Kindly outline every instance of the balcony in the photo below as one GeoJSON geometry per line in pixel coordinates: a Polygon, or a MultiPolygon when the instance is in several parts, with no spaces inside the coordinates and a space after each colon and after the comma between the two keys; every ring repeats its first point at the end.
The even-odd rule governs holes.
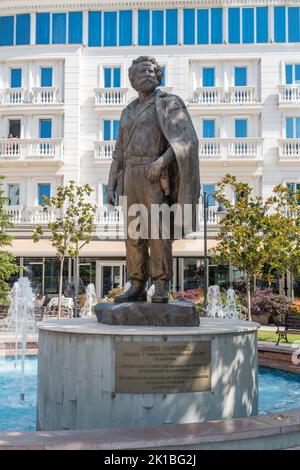
{"type": "Polygon", "coordinates": [[[25,207],[20,205],[18,206],[5,206],[5,213],[11,216],[11,222],[14,224],[47,224],[55,220],[56,216],[55,209],[50,208],[45,212],[42,206],[37,206],[25,207]]]}
{"type": "Polygon", "coordinates": [[[300,139],[295,138],[293,139],[283,139],[279,140],[279,160],[284,163],[285,163],[289,162],[294,163],[298,161],[300,162],[300,139]]]}
{"type": "Polygon", "coordinates": [[[94,143],[95,148],[94,155],[94,162],[97,163],[103,163],[108,162],[112,159],[112,155],[115,147],[115,141],[98,141],[94,143]]]}
{"type": "Polygon", "coordinates": [[[240,86],[238,87],[230,87],[227,94],[226,99],[227,97],[227,102],[231,104],[244,105],[256,103],[255,91],[254,87],[249,87],[245,86],[245,87],[240,86]]]}
{"type": "Polygon", "coordinates": [[[281,85],[278,87],[279,93],[279,108],[283,110],[284,109],[297,109],[299,108],[300,100],[300,85],[281,85]]]}
{"type": "Polygon", "coordinates": [[[218,112],[220,114],[227,114],[229,109],[233,109],[236,114],[251,113],[257,114],[261,109],[261,102],[258,101],[255,87],[247,86],[244,87],[240,86],[238,87],[229,87],[227,90],[221,87],[199,87],[195,89],[192,99],[189,104],[190,112],[197,114],[201,112],[206,114],[218,112]]]}
{"type": "Polygon", "coordinates": [[[63,160],[63,139],[0,139],[0,166],[11,166],[15,162],[27,165],[37,163],[43,163],[61,165],[63,160]]]}
{"type": "Polygon", "coordinates": [[[44,106],[44,105],[53,107],[57,106],[61,107],[63,101],[60,90],[54,87],[36,87],[29,90],[22,88],[8,88],[4,90],[0,91],[0,109],[1,111],[12,108],[12,106],[20,108],[23,110],[28,108],[32,111],[35,107],[39,108],[44,106]]]}
{"type": "Polygon", "coordinates": [[[234,160],[238,161],[253,160],[258,161],[262,160],[262,139],[258,138],[247,138],[221,139],[215,138],[213,139],[199,139],[199,153],[200,159],[208,161],[219,160],[234,160]]]}
{"type": "Polygon", "coordinates": [[[96,109],[100,109],[102,110],[105,108],[111,109],[112,108],[119,108],[121,109],[128,104],[128,88],[98,88],[94,90],[95,94],[95,105],[96,109]]]}
{"type": "Polygon", "coordinates": [[[223,89],[219,87],[198,87],[194,92],[192,103],[196,104],[205,105],[210,105],[219,104],[224,101],[224,96],[223,89]]]}

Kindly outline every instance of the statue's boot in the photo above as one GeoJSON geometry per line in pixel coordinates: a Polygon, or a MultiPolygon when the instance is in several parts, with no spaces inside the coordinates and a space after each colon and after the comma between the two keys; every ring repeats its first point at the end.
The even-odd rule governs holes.
{"type": "Polygon", "coordinates": [[[155,303],[167,303],[169,299],[169,294],[168,289],[169,285],[168,282],[164,281],[156,281],[154,282],[155,286],[155,292],[150,300],[155,303]]]}
{"type": "Polygon", "coordinates": [[[145,283],[143,283],[139,281],[131,281],[131,285],[129,289],[125,292],[122,294],[116,295],[114,299],[115,302],[123,302],[142,301],[146,301],[147,299],[147,294],[146,287],[145,283]]]}

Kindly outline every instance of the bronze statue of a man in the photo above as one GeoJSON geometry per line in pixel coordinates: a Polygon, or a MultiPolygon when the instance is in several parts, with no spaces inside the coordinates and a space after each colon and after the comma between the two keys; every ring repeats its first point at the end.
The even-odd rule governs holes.
{"type": "MultiPolygon", "coordinates": [[[[138,93],[138,98],[132,102],[123,110],[120,121],[119,131],[110,171],[108,187],[108,204],[114,204],[115,190],[119,195],[127,196],[127,207],[136,204],[143,204],[151,214],[151,205],[170,204],[191,205],[195,208],[198,203],[200,194],[199,173],[198,140],[192,122],[182,99],[175,95],[165,93],[158,89],[163,76],[162,70],[154,57],[138,57],[129,69],[129,78],[132,86],[138,93]]],[[[142,301],[147,299],[146,285],[150,275],[155,285],[155,291],[151,302],[168,302],[168,287],[173,274],[172,245],[171,239],[131,238],[126,230],[126,257],[127,271],[131,286],[129,290],[115,298],[115,302],[142,301]]],[[[127,228],[133,218],[128,216],[127,228]]],[[[196,226],[195,213],[192,227],[196,226]]]]}

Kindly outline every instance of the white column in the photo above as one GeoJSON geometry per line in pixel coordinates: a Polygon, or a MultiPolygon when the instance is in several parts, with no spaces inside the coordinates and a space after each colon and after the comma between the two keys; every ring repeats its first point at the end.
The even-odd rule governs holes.
{"type": "Polygon", "coordinates": [[[184,33],[183,28],[184,30],[183,14],[183,10],[184,9],[180,8],[178,10],[178,40],[179,44],[183,44],[184,38],[184,33]]]}
{"type": "Polygon", "coordinates": [[[83,14],[83,45],[87,46],[88,44],[88,11],[84,11],[83,14]]]}
{"type": "Polygon", "coordinates": [[[273,6],[269,6],[268,17],[268,26],[269,38],[269,42],[273,42],[274,40],[274,8],[273,6]]]}
{"type": "Polygon", "coordinates": [[[36,36],[36,15],[35,13],[31,13],[30,16],[30,44],[33,45],[35,44],[36,36]]]}
{"type": "Polygon", "coordinates": [[[228,7],[223,7],[223,21],[222,19],[223,25],[223,41],[224,43],[228,43],[228,7]]]}
{"type": "Polygon", "coordinates": [[[133,38],[133,43],[134,45],[138,45],[138,11],[136,8],[132,13],[132,24],[133,32],[132,30],[133,38]]]}

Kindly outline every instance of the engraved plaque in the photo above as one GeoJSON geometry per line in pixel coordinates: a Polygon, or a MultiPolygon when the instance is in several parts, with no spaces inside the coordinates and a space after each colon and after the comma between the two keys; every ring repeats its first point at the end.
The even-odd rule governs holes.
{"type": "Polygon", "coordinates": [[[177,342],[158,342],[152,343],[132,342],[116,343],[115,378],[115,389],[116,393],[124,393],[141,394],[199,392],[211,390],[211,341],[198,341],[189,343],[177,342]]]}

